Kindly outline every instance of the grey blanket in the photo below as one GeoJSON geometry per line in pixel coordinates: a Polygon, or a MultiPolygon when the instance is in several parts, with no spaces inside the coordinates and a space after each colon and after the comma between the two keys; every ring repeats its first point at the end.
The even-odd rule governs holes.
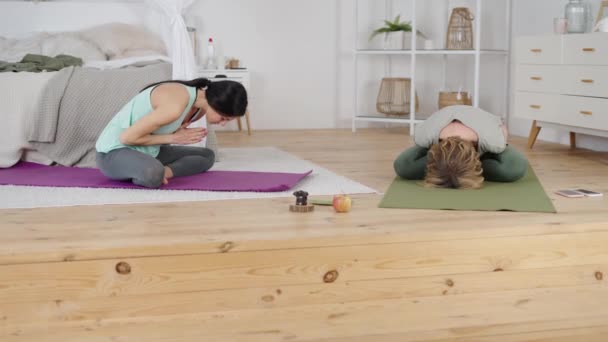
{"type": "Polygon", "coordinates": [[[95,166],[95,144],[98,136],[112,118],[127,102],[147,85],[159,81],[171,79],[171,65],[167,63],[159,63],[142,67],[133,67],[109,70],[70,67],[61,71],[50,81],[40,102],[28,138],[34,148],[59,164],[69,166],[95,166]]]}

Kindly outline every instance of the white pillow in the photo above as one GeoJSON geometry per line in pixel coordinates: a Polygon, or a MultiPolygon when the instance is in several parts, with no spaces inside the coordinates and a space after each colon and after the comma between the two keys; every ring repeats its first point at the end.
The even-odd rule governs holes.
{"type": "Polygon", "coordinates": [[[138,56],[149,55],[168,55],[163,41],[157,35],[141,27],[122,23],[110,23],[79,31],[80,35],[100,47],[104,54],[107,55],[109,60],[138,56]]]}
{"type": "Polygon", "coordinates": [[[41,54],[53,57],[60,54],[70,55],[81,58],[85,61],[98,60],[106,60],[107,58],[105,54],[99,49],[99,47],[74,33],[59,33],[50,36],[41,43],[41,54]]]}

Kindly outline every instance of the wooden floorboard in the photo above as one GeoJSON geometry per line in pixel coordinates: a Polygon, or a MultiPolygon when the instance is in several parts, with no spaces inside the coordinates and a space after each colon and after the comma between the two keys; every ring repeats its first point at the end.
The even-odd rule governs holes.
{"type": "Polygon", "coordinates": [[[11,341],[10,336],[33,340],[49,331],[49,327],[56,331],[49,339],[55,341],[85,341],[90,336],[105,341],[112,341],[112,337],[119,336],[129,340],[154,341],[179,340],[178,336],[192,340],[228,340],[230,336],[271,340],[306,339],[317,339],[329,336],[353,338],[361,334],[400,333],[403,340],[434,339],[487,335],[490,330],[494,336],[504,334],[505,325],[509,325],[509,334],[520,334],[522,328],[527,330],[531,321],[546,323],[535,329],[548,330],[547,325],[553,323],[553,329],[563,329],[587,324],[596,325],[594,317],[608,317],[604,314],[608,299],[605,286],[592,285],[567,288],[543,289],[530,289],[522,291],[508,291],[436,297],[414,298],[315,305],[305,304],[283,308],[204,312],[189,315],[151,316],[141,319],[81,321],[70,319],[64,323],[53,326],[46,323],[32,326],[24,326],[8,331],[6,341],[11,341]]]}
{"type": "MultiPolygon", "coordinates": [[[[288,212],[292,198],[31,209],[0,210],[0,340],[5,341],[475,341],[602,341],[608,330],[608,201],[604,198],[567,199],[553,194],[560,188],[584,187],[608,193],[608,154],[538,142],[532,151],[525,150],[525,138],[513,138],[510,143],[525,152],[559,213],[553,214],[382,209],[377,207],[381,194],[354,195],[354,207],[351,213],[337,214],[327,206],[307,215],[288,212]]],[[[221,147],[275,146],[383,192],[393,179],[392,161],[411,141],[403,129],[373,129],[356,132],[337,130],[255,132],[251,135],[223,131],[219,136],[221,147]]]]}

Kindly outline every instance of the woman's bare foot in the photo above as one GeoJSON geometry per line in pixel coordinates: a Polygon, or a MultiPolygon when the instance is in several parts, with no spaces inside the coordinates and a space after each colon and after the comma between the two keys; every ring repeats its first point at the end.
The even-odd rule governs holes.
{"type": "Polygon", "coordinates": [[[173,177],[173,173],[171,169],[169,167],[165,166],[164,169],[164,173],[163,184],[166,185],[170,182],[168,180],[173,177]]]}

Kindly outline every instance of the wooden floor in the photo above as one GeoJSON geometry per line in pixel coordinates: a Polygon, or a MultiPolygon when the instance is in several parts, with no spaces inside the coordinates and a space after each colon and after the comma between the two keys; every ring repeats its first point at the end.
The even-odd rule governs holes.
{"type": "MultiPolygon", "coordinates": [[[[305,215],[288,212],[292,198],[0,211],[0,340],[4,342],[23,341],[146,341],[482,341],[607,341],[608,331],[608,199],[565,199],[552,194],[554,190],[578,186],[608,193],[608,155],[539,142],[528,156],[548,194],[554,201],[558,214],[377,209],[381,195],[356,195],[352,213],[336,214],[327,206],[305,215]]],[[[412,142],[402,129],[357,131],[311,131],[255,132],[251,137],[241,133],[226,132],[219,136],[221,146],[276,146],[384,192],[394,176],[391,164],[397,153],[412,142]]],[[[522,150],[526,139],[512,140],[522,150]]]]}

